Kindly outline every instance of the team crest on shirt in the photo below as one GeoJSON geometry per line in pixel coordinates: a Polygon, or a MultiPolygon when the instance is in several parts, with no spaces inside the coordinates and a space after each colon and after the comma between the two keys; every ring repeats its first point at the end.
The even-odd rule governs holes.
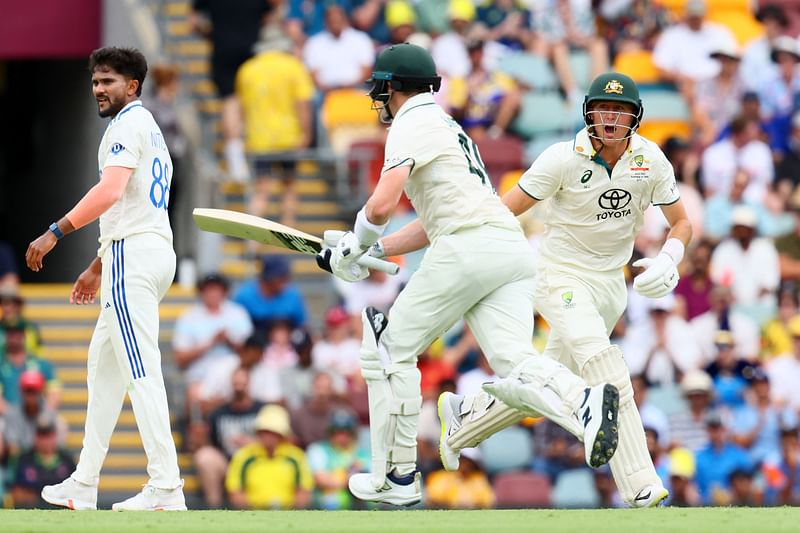
{"type": "Polygon", "coordinates": [[[122,144],[118,143],[114,143],[111,147],[110,150],[112,154],[116,155],[120,153],[121,151],[125,150],[125,148],[122,144]]]}
{"type": "Polygon", "coordinates": [[[629,170],[632,178],[638,181],[649,178],[649,172],[650,168],[649,165],[650,161],[645,160],[644,155],[638,154],[633,157],[633,163],[629,170]]]}
{"type": "Polygon", "coordinates": [[[623,94],[624,86],[617,80],[615,79],[610,81],[605,85],[604,90],[605,94],[623,94]]]}
{"type": "Polygon", "coordinates": [[[564,309],[569,309],[574,308],[576,304],[572,301],[574,296],[573,291],[566,291],[561,294],[561,298],[564,304],[564,309]]]}

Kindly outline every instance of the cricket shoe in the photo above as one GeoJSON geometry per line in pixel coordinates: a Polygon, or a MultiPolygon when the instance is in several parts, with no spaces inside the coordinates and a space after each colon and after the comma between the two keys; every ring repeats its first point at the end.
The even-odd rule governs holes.
{"type": "Polygon", "coordinates": [[[410,506],[419,503],[422,497],[421,484],[421,473],[417,471],[406,476],[400,477],[391,472],[386,477],[382,487],[376,489],[373,483],[371,474],[365,473],[354,474],[349,479],[348,485],[351,493],[361,500],[370,502],[383,503],[399,506],[410,506]]]}
{"type": "Polygon", "coordinates": [[[610,384],[601,384],[590,388],[586,388],[582,403],[575,414],[584,426],[584,442],[586,463],[593,468],[597,468],[609,462],[618,447],[618,422],[619,394],[617,388],[610,384]]]}
{"type": "Polygon", "coordinates": [[[144,486],[141,492],[130,498],[112,505],[112,511],[187,511],[183,490],[184,483],[181,479],[181,484],[177,488],[171,489],[160,489],[148,484],[144,486]]]}
{"type": "Polygon", "coordinates": [[[648,485],[639,491],[634,499],[628,504],[633,508],[645,508],[656,507],[662,504],[666,500],[670,493],[661,485],[648,485]]]}
{"type": "Polygon", "coordinates": [[[460,450],[453,449],[447,443],[447,438],[461,427],[460,411],[464,396],[455,394],[450,392],[445,392],[439,395],[437,407],[441,428],[439,446],[439,453],[443,466],[446,471],[456,471],[459,467],[460,450]]]}
{"type": "Polygon", "coordinates": [[[74,510],[97,510],[97,486],[87,485],[76,480],[69,476],[67,479],[57,484],[44,486],[41,492],[41,496],[43,500],[53,505],[64,507],[74,510]]]}

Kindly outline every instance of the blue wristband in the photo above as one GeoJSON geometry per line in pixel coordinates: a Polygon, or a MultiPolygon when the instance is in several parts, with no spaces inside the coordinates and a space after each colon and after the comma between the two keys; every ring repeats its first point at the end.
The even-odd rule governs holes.
{"type": "Polygon", "coordinates": [[[59,229],[58,224],[55,222],[49,226],[49,230],[56,236],[57,240],[61,240],[64,236],[63,232],[59,229]]]}

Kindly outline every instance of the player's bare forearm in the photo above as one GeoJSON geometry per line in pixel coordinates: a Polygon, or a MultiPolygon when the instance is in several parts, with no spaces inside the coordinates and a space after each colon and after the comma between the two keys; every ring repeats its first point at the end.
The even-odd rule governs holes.
{"type": "Polygon", "coordinates": [[[65,216],[77,230],[94,221],[109,209],[121,198],[134,169],[125,167],[111,166],[104,169],[100,181],[87,192],[81,200],[65,216]]]}
{"type": "Polygon", "coordinates": [[[398,203],[402,194],[404,185],[410,174],[411,167],[403,165],[392,168],[383,173],[373,193],[367,202],[365,208],[366,215],[369,222],[376,225],[382,225],[388,222],[398,203]]]}
{"type": "Polygon", "coordinates": [[[537,200],[528,195],[518,186],[514,186],[502,197],[502,201],[511,211],[516,216],[518,216],[525,212],[536,204],[537,200]]]}
{"type": "Polygon", "coordinates": [[[43,268],[43,259],[55,246],[60,238],[76,230],[66,217],[62,217],[59,221],[55,223],[56,228],[47,230],[35,240],[30,243],[25,256],[27,266],[33,271],[37,272],[43,268]],[[57,233],[62,234],[57,237],[57,233]]]}
{"type": "Polygon", "coordinates": [[[666,239],[675,238],[681,241],[686,248],[688,246],[692,236],[692,227],[682,202],[679,200],[673,204],[661,206],[662,212],[670,225],[670,230],[666,239]]]}
{"type": "Polygon", "coordinates": [[[381,242],[386,256],[397,256],[412,252],[423,248],[429,244],[429,241],[426,233],[422,226],[420,219],[416,219],[405,226],[396,232],[381,239],[381,242]]]}

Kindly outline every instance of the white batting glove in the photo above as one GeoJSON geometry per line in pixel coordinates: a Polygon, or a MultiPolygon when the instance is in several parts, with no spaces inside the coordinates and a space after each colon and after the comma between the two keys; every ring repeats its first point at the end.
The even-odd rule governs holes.
{"type": "Polygon", "coordinates": [[[679,279],[679,275],[676,264],[670,255],[665,252],[661,252],[654,258],[642,258],[633,263],[634,267],[644,268],[645,270],[634,278],[633,286],[638,293],[646,297],[653,298],[659,298],[667,295],[677,286],[679,279]]]}
{"type": "Polygon", "coordinates": [[[357,263],[358,259],[366,252],[358,238],[351,232],[346,232],[342,236],[331,250],[330,260],[331,272],[336,276],[343,280],[351,282],[363,280],[369,275],[369,270],[357,263]]]}

